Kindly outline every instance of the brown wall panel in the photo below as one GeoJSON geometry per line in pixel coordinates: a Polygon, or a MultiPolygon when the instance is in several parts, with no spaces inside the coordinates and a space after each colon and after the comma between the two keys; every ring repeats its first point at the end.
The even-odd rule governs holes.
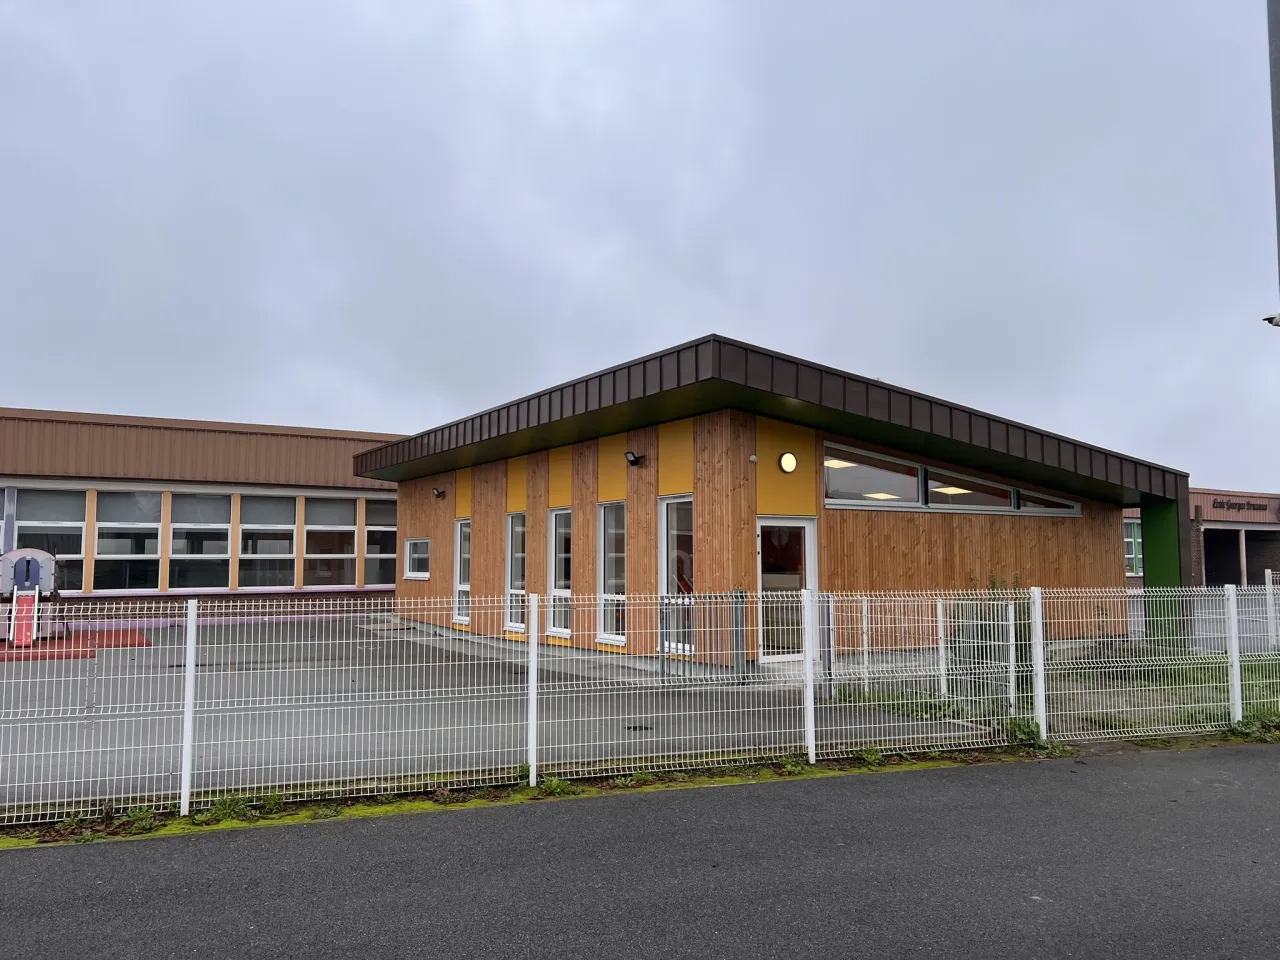
{"type": "Polygon", "coordinates": [[[659,464],[658,459],[658,428],[652,427],[628,432],[626,448],[645,458],[637,467],[628,467],[626,475],[627,524],[627,544],[626,590],[628,597],[642,598],[633,603],[629,602],[627,612],[627,653],[652,654],[657,650],[657,610],[652,598],[658,591],[658,504],[657,499],[659,464]]]}
{"type": "Polygon", "coordinates": [[[715,593],[737,589],[754,590],[756,586],[755,559],[755,528],[756,506],[755,466],[749,459],[754,453],[755,433],[753,415],[735,411],[722,411],[694,418],[694,547],[695,589],[700,593],[715,593]]]}
{"type": "MultiPolygon", "coordinates": [[[[598,523],[596,474],[597,464],[596,441],[586,441],[573,445],[573,460],[572,591],[580,598],[594,598],[598,593],[597,570],[597,531],[598,523]]],[[[575,601],[572,629],[574,645],[592,647],[597,634],[597,617],[595,604],[588,599],[575,601]]]]}
{"type": "Polygon", "coordinates": [[[504,631],[506,496],[507,465],[504,460],[474,467],[472,471],[472,553],[471,584],[472,596],[471,631],[485,636],[501,637],[504,631]]]}
{"type": "Polygon", "coordinates": [[[526,588],[529,593],[535,593],[544,598],[544,604],[540,619],[540,630],[545,633],[545,599],[548,592],[548,501],[549,459],[548,452],[544,451],[528,456],[527,489],[527,549],[526,588]]]}
{"type": "Polygon", "coordinates": [[[352,456],[395,436],[235,424],[30,411],[0,408],[0,474],[43,477],[229,483],[379,489],[393,489],[395,485],[354,476],[352,456]]]}

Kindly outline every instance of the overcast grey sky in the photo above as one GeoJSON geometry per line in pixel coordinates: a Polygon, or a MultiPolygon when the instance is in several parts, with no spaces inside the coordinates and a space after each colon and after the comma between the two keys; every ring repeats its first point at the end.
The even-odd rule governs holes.
{"type": "Polygon", "coordinates": [[[1278,308],[1264,0],[1004,0],[796,0],[487,2],[260,0],[213,3],[0,0],[0,315],[6,351],[0,404],[414,432],[553,383],[715,330],[1189,470],[1197,485],[1280,490],[1280,334],[1257,320],[1278,308]]]}

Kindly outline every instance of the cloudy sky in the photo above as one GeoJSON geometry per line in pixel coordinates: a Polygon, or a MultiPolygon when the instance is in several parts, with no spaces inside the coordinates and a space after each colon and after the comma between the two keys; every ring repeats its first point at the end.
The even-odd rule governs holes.
{"type": "Polygon", "coordinates": [[[642,0],[510,2],[255,0],[198,4],[0,0],[0,318],[7,353],[0,405],[411,431],[715,330],[1189,470],[1195,484],[1280,490],[1280,333],[1257,321],[1280,307],[1277,285],[1264,0],[1086,0],[1069,3],[981,0],[642,0]]]}

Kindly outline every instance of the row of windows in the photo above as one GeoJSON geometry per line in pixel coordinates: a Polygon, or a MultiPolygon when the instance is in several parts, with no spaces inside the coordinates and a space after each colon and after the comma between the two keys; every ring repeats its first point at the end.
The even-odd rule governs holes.
{"type": "MultiPolygon", "coordinates": [[[[600,641],[625,643],[626,553],[626,513],[623,501],[598,505],[598,594],[597,627],[600,641]]],[[[663,499],[661,509],[660,563],[663,573],[662,592],[667,595],[692,594],[695,590],[693,551],[693,504],[691,496],[663,499]]],[[[571,509],[555,509],[549,512],[548,574],[547,595],[550,599],[548,634],[567,637],[571,631],[571,612],[573,544],[573,517],[571,509]]],[[[514,512],[506,517],[505,624],[507,630],[523,631],[527,623],[527,514],[514,512]]],[[[471,519],[455,520],[454,543],[454,588],[453,617],[457,623],[469,624],[471,609],[471,519]]],[[[427,538],[405,540],[405,579],[427,579],[430,575],[430,542],[427,538]]]]}
{"type": "MultiPolygon", "coordinates": [[[[239,539],[238,587],[295,587],[298,521],[296,497],[241,495],[239,527],[233,532],[231,495],[172,493],[168,531],[162,522],[162,494],[158,492],[98,492],[94,530],[86,531],[86,495],[83,491],[17,490],[16,546],[42,549],[56,556],[58,590],[83,590],[87,536],[93,543],[93,590],[158,590],[160,585],[162,536],[169,536],[168,584],[170,589],[225,588],[231,587],[231,544],[239,539]]],[[[302,586],[355,586],[358,557],[355,498],[304,498],[302,525],[302,586]]],[[[394,584],[396,561],[396,501],[366,500],[365,583],[371,585],[394,584]]]]}
{"type": "Polygon", "coordinates": [[[1079,515],[1080,504],[1033,492],[879,455],[874,455],[834,444],[824,446],[824,480],[825,498],[828,506],[854,506],[866,508],[935,509],[971,512],[1012,512],[1042,514],[1079,515]]]}

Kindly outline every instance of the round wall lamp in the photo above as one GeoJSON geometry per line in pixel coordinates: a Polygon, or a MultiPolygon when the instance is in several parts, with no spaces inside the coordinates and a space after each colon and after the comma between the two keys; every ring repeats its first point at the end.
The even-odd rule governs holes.
{"type": "Polygon", "coordinates": [[[797,458],[792,452],[784,452],[779,459],[779,467],[785,473],[789,474],[795,471],[797,464],[797,458]]]}

